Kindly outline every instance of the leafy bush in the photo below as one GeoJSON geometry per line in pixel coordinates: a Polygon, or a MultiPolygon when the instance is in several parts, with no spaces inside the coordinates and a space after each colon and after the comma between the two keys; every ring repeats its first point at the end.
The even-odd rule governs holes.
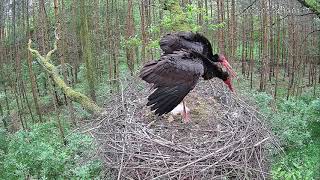
{"type": "Polygon", "coordinates": [[[319,152],[320,144],[312,144],[308,146],[307,146],[299,151],[292,151],[288,153],[287,154],[287,155],[278,159],[276,164],[273,165],[272,171],[272,175],[273,179],[292,179],[307,180],[316,179],[320,178],[319,174],[320,166],[319,162],[320,160],[320,156],[319,152]]]}
{"type": "Polygon", "coordinates": [[[92,150],[92,139],[82,134],[76,133],[71,133],[66,137],[67,145],[65,146],[62,142],[58,129],[54,122],[49,123],[34,125],[30,131],[24,131],[22,130],[13,135],[7,145],[7,152],[0,154],[3,160],[0,161],[0,179],[22,179],[26,178],[37,179],[58,179],[81,178],[86,179],[98,177],[100,172],[100,163],[95,160],[91,160],[87,157],[92,150]]]}
{"type": "Polygon", "coordinates": [[[255,93],[254,98],[262,113],[266,116],[270,123],[273,131],[281,141],[286,153],[284,156],[279,155],[274,157],[275,162],[272,167],[272,175],[273,179],[289,179],[287,180],[296,179],[320,179],[320,155],[319,151],[320,147],[320,101],[319,99],[312,99],[310,94],[299,98],[292,98],[288,100],[284,99],[279,99],[274,104],[272,96],[263,92],[261,93],[255,93]]]}
{"type": "Polygon", "coordinates": [[[320,123],[320,99],[315,99],[317,100],[313,100],[310,104],[307,109],[307,113],[310,119],[310,120],[315,122],[320,123]]]}
{"type": "Polygon", "coordinates": [[[7,151],[7,136],[5,130],[0,128],[0,178],[1,180],[1,174],[5,173],[4,172],[3,166],[4,166],[2,161],[1,160],[4,159],[5,154],[7,151]]]}
{"type": "Polygon", "coordinates": [[[319,112],[320,106],[320,101],[316,100],[301,98],[293,98],[288,100],[284,99],[280,99],[273,103],[274,100],[271,95],[264,92],[258,92],[253,96],[262,113],[266,116],[270,123],[272,127],[273,132],[277,135],[286,149],[291,148],[301,148],[306,145],[312,141],[312,134],[316,134],[320,129],[313,133],[314,127],[318,127],[320,125],[318,121],[320,116],[319,112]],[[310,128],[312,124],[312,128],[310,128]]]}

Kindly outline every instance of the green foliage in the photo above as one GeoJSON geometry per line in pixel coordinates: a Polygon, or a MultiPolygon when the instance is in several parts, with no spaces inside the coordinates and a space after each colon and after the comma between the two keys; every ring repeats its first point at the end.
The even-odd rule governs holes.
{"type": "Polygon", "coordinates": [[[306,0],[307,4],[308,4],[312,7],[319,12],[320,10],[320,1],[316,0],[306,0]]]}
{"type": "Polygon", "coordinates": [[[310,145],[305,147],[299,151],[293,151],[288,153],[283,157],[279,158],[272,168],[272,175],[273,179],[282,179],[289,180],[293,179],[302,180],[307,180],[318,179],[320,176],[319,172],[320,166],[319,165],[320,159],[320,153],[319,155],[320,144],[312,144],[310,145]]]}
{"type": "Polygon", "coordinates": [[[271,127],[273,131],[281,141],[287,153],[284,157],[276,157],[276,162],[272,168],[272,174],[274,179],[315,179],[320,176],[318,175],[319,169],[320,155],[319,151],[320,145],[319,141],[320,127],[319,121],[320,117],[319,112],[319,99],[315,100],[306,100],[302,98],[294,98],[287,100],[282,99],[276,102],[276,107],[272,107],[272,96],[265,93],[259,93],[254,96],[258,105],[261,108],[261,112],[267,116],[270,121],[271,127]],[[276,108],[276,111],[272,110],[276,108]]]}
{"type": "Polygon", "coordinates": [[[157,39],[156,40],[152,40],[150,43],[149,41],[148,48],[155,49],[159,48],[159,41],[161,40],[157,39]]]}
{"type": "Polygon", "coordinates": [[[283,144],[285,148],[301,148],[312,141],[311,135],[312,131],[309,125],[317,126],[318,122],[320,118],[319,109],[319,100],[311,100],[307,101],[302,98],[293,98],[288,100],[282,99],[277,101],[274,107],[272,106],[273,100],[272,96],[264,92],[256,93],[254,96],[256,102],[259,106],[261,112],[267,116],[271,123],[273,132],[278,136],[283,144]]]}
{"type": "Polygon", "coordinates": [[[308,107],[307,111],[309,115],[309,116],[312,120],[317,122],[320,123],[320,99],[315,99],[317,100],[312,101],[308,107]]]}
{"type": "Polygon", "coordinates": [[[126,41],[126,46],[129,47],[133,48],[131,47],[137,47],[141,45],[142,43],[140,38],[137,37],[139,36],[135,36],[130,38],[126,41]]]}
{"type": "Polygon", "coordinates": [[[201,26],[197,25],[197,14],[202,11],[202,10],[198,8],[194,5],[192,4],[187,4],[185,9],[183,9],[177,4],[173,5],[169,11],[170,12],[165,12],[164,16],[160,24],[160,26],[164,28],[164,30],[168,32],[175,31],[192,31],[196,32],[196,31],[200,30],[201,26]]]}
{"type": "MultiPolygon", "coordinates": [[[[156,24],[151,25],[148,29],[148,32],[152,34],[159,34],[162,27],[165,32],[182,31],[191,31],[195,32],[199,31],[202,27],[197,24],[197,14],[202,13],[200,12],[204,13],[204,10],[199,8],[195,5],[191,4],[187,4],[185,8],[186,9],[182,9],[179,4],[176,0],[169,0],[166,2],[168,7],[168,11],[165,11],[163,18],[160,22],[160,24],[156,24]]],[[[158,50],[159,48],[159,43],[160,39],[161,38],[157,37],[151,40],[148,44],[147,48],[149,49],[153,49],[158,50]]],[[[225,23],[221,23],[221,24],[212,25],[209,27],[216,28],[220,28],[224,27],[225,23]]],[[[141,39],[139,42],[141,43],[141,39]]]]}
{"type": "Polygon", "coordinates": [[[281,141],[285,151],[285,154],[275,155],[272,157],[273,161],[272,168],[272,179],[283,179],[287,180],[296,179],[319,179],[320,177],[319,171],[320,167],[320,151],[319,153],[320,145],[320,99],[313,97],[312,89],[306,90],[302,96],[288,99],[287,101],[283,96],[278,96],[276,101],[269,93],[253,91],[248,89],[248,81],[242,81],[239,85],[239,89],[241,89],[241,93],[245,94],[248,97],[252,97],[252,99],[259,106],[259,110],[265,117],[273,132],[281,141]]]}
{"type": "Polygon", "coordinates": [[[216,24],[209,24],[208,29],[212,30],[221,29],[219,28],[224,28],[226,25],[226,23],[224,22],[216,24]]]}
{"type": "Polygon", "coordinates": [[[100,164],[98,161],[88,160],[84,163],[82,162],[89,154],[92,150],[92,139],[87,136],[77,133],[71,133],[66,137],[67,145],[65,146],[62,142],[61,137],[55,123],[50,122],[43,124],[38,124],[33,126],[30,131],[24,131],[22,130],[14,134],[6,144],[0,144],[2,146],[6,146],[8,152],[0,154],[3,157],[0,163],[0,179],[23,179],[28,177],[32,179],[68,179],[72,178],[91,179],[99,176],[100,170],[100,164]]]}
{"type": "MultiPolygon", "coordinates": [[[[7,150],[7,145],[6,147],[7,141],[7,135],[5,130],[1,128],[0,129],[0,146],[1,144],[0,149],[0,158],[2,154],[3,156],[4,154],[7,150]]],[[[2,159],[1,157],[0,159],[2,159]]]]}
{"type": "Polygon", "coordinates": [[[257,104],[258,104],[262,111],[264,111],[266,113],[272,109],[270,109],[270,105],[272,101],[272,99],[273,99],[271,95],[265,92],[259,92],[261,93],[254,94],[254,98],[255,98],[257,104]]]}

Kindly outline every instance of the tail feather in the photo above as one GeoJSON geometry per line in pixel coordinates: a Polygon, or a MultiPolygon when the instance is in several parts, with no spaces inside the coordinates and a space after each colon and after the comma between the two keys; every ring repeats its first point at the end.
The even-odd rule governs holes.
{"type": "Polygon", "coordinates": [[[160,115],[168,113],[171,111],[183,100],[184,96],[180,96],[176,95],[177,91],[176,87],[159,87],[148,97],[149,103],[148,101],[147,106],[152,106],[151,108],[152,112],[154,110],[156,110],[155,113],[156,114],[160,115]]]}
{"type": "Polygon", "coordinates": [[[169,101],[164,105],[160,107],[156,110],[155,114],[159,114],[160,115],[168,113],[172,111],[183,99],[182,97],[182,99],[179,97],[174,97],[176,98],[171,98],[171,100],[169,101]]]}
{"type": "Polygon", "coordinates": [[[159,98],[160,100],[160,97],[168,95],[170,93],[174,92],[175,90],[175,88],[165,87],[160,87],[156,89],[154,93],[151,94],[148,98],[149,101],[152,101],[159,98]]]}
{"type": "Polygon", "coordinates": [[[174,91],[173,89],[170,89],[166,87],[162,87],[160,88],[159,88],[148,97],[148,101],[150,101],[146,104],[149,106],[149,105],[160,104],[161,102],[165,103],[166,101],[170,100],[170,98],[172,95],[174,91]]]}
{"type": "MultiPolygon", "coordinates": [[[[162,94],[152,99],[150,99],[148,98],[149,101],[147,105],[150,105],[160,101],[165,101],[168,95],[169,94],[162,94]]],[[[170,94],[172,94],[171,92],[170,94]]]]}
{"type": "Polygon", "coordinates": [[[152,110],[160,108],[163,106],[170,104],[175,98],[171,98],[173,97],[169,94],[165,94],[167,95],[163,95],[163,98],[159,100],[155,100],[150,103],[151,104],[152,104],[154,109],[152,110]]]}
{"type": "Polygon", "coordinates": [[[170,98],[167,99],[162,101],[160,101],[157,103],[153,104],[153,106],[151,108],[152,112],[153,110],[157,110],[156,112],[160,111],[165,109],[165,107],[175,101],[175,99],[173,98],[168,99],[170,98]]]}

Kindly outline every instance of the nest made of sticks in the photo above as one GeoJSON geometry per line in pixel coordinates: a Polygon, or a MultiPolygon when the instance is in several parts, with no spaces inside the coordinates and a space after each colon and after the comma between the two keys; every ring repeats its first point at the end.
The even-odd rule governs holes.
{"type": "Polygon", "coordinates": [[[173,122],[168,122],[168,116],[158,117],[153,115],[149,108],[145,107],[146,99],[150,92],[138,78],[131,78],[120,82],[121,92],[107,101],[105,111],[102,115],[86,126],[85,132],[90,132],[98,144],[98,155],[102,160],[106,168],[105,177],[111,179],[220,179],[269,179],[269,164],[267,160],[267,149],[273,147],[274,138],[262,121],[259,113],[239,97],[231,94],[219,80],[201,81],[186,99],[187,106],[191,109],[191,123],[185,124],[177,116],[173,122]]]}

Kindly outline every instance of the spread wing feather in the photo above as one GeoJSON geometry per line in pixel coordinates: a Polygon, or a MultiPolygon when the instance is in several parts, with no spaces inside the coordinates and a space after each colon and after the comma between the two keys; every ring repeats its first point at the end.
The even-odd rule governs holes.
{"type": "Polygon", "coordinates": [[[153,92],[148,98],[147,106],[152,106],[150,110],[155,110],[155,114],[161,115],[169,112],[175,108],[184,98],[195,86],[198,80],[204,73],[204,68],[201,60],[194,55],[190,52],[182,51],[176,51],[171,54],[167,54],[162,56],[159,61],[152,61],[146,64],[142,69],[140,73],[140,77],[147,82],[154,85],[155,90],[153,92]]]}
{"type": "Polygon", "coordinates": [[[171,53],[178,50],[185,49],[191,50],[199,53],[202,54],[207,57],[213,57],[211,44],[207,38],[206,38],[202,35],[198,33],[186,32],[179,32],[177,33],[172,33],[168,34],[161,38],[160,42],[160,46],[162,50],[163,50],[165,54],[171,53]]]}

